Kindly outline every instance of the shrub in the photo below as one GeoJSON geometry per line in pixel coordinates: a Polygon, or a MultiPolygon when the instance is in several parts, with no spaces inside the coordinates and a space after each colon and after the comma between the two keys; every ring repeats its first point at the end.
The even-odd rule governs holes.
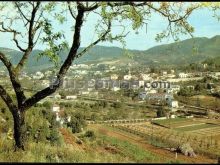
{"type": "Polygon", "coordinates": [[[84,137],[89,137],[87,138],[95,139],[95,135],[94,131],[90,130],[89,130],[85,132],[84,137]]]}
{"type": "Polygon", "coordinates": [[[161,108],[157,110],[157,117],[165,117],[166,115],[166,111],[161,108]]]}
{"type": "Polygon", "coordinates": [[[73,113],[71,117],[71,120],[68,124],[67,122],[67,126],[71,128],[73,133],[77,133],[81,132],[82,128],[84,128],[86,125],[85,119],[85,115],[84,115],[80,112],[77,112],[73,113]]]}
{"type": "Polygon", "coordinates": [[[43,104],[43,106],[47,109],[51,109],[52,107],[52,103],[48,101],[45,101],[43,104]]]}

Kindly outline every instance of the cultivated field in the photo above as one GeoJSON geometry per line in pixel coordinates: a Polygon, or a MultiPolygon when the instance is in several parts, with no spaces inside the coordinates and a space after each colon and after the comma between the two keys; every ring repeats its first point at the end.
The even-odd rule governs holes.
{"type": "Polygon", "coordinates": [[[146,138],[159,147],[176,147],[181,144],[185,143],[189,143],[194,149],[197,153],[204,154],[208,155],[214,158],[220,156],[219,147],[220,149],[220,126],[217,121],[211,122],[205,119],[197,119],[189,118],[191,119],[179,118],[174,119],[158,120],[153,121],[153,123],[149,122],[135,123],[124,123],[118,124],[120,123],[111,124],[112,127],[138,135],[142,137],[146,138]]]}

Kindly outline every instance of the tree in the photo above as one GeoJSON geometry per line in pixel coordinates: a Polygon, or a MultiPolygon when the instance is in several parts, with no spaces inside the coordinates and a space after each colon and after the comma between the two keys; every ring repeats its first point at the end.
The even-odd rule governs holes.
{"type": "Polygon", "coordinates": [[[165,117],[166,115],[166,111],[161,107],[157,110],[156,114],[157,112],[157,117],[165,117]]]}
{"type": "Polygon", "coordinates": [[[71,121],[68,123],[67,122],[67,126],[71,128],[72,129],[72,133],[77,133],[81,132],[82,128],[84,128],[86,124],[85,121],[85,117],[82,113],[78,112],[74,112],[76,113],[73,113],[71,117],[71,121]]]}
{"type": "Polygon", "coordinates": [[[9,77],[17,99],[13,99],[2,85],[0,85],[0,94],[12,114],[14,122],[14,136],[16,147],[16,149],[24,149],[24,140],[23,135],[26,130],[25,121],[25,112],[41,100],[55,92],[60,87],[69,68],[75,59],[80,57],[91,48],[100,42],[107,41],[111,42],[115,40],[125,43],[124,42],[123,38],[127,35],[126,28],[123,24],[123,20],[130,19],[133,30],[136,30],[141,27],[150,16],[152,12],[157,12],[168,20],[168,25],[166,30],[156,36],[156,40],[159,41],[164,37],[173,36],[174,40],[178,40],[179,32],[192,35],[193,29],[187,21],[188,16],[200,5],[196,4],[188,3],[181,5],[175,2],[96,2],[0,2],[0,20],[5,20],[0,22],[0,33],[11,33],[13,38],[12,41],[23,54],[21,59],[17,64],[13,64],[4,52],[0,51],[0,59],[8,71],[9,77]],[[41,44],[46,47],[44,52],[39,54],[39,57],[46,56],[53,62],[58,69],[54,80],[51,85],[37,92],[28,98],[25,94],[25,90],[22,85],[19,79],[19,76],[28,60],[34,48],[39,42],[41,40],[41,44]],[[97,23],[96,30],[98,38],[79,53],[81,30],[84,22],[86,22],[87,16],[92,13],[98,15],[100,19],[97,23]],[[67,43],[64,38],[66,36],[61,31],[55,32],[51,21],[55,19],[61,24],[67,19],[72,20],[73,30],[73,38],[67,57],[63,62],[59,61],[59,52],[68,47],[67,43]],[[116,35],[111,34],[111,28],[115,26],[113,25],[117,21],[123,29],[122,32],[116,35]],[[67,17],[63,17],[66,10],[69,13],[67,17]],[[6,11],[13,11],[10,14],[6,11]]]}
{"type": "Polygon", "coordinates": [[[195,91],[197,91],[197,92],[202,90],[203,86],[202,88],[202,84],[199,83],[195,85],[195,91]]]}

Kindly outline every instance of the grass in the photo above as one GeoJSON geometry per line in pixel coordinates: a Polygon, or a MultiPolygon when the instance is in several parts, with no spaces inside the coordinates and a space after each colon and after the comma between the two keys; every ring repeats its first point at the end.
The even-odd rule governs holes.
{"type": "Polygon", "coordinates": [[[91,150],[86,151],[82,150],[76,150],[74,147],[65,145],[61,147],[52,146],[44,143],[29,143],[27,148],[26,151],[14,152],[14,148],[11,142],[12,141],[8,141],[2,145],[1,144],[0,153],[0,162],[41,162],[52,163],[56,162],[63,163],[90,163],[88,162],[94,163],[98,163],[105,162],[110,163],[123,162],[136,162],[131,160],[129,161],[127,159],[120,155],[115,155],[110,153],[106,153],[104,154],[100,152],[97,152],[95,149],[91,151],[91,150]]]}
{"type": "Polygon", "coordinates": [[[219,125],[211,124],[204,123],[206,124],[195,125],[183,127],[175,128],[175,130],[180,131],[192,131],[202,129],[215,127],[219,127],[217,126],[219,125]]]}
{"type": "Polygon", "coordinates": [[[174,127],[176,126],[174,125],[180,125],[181,123],[181,125],[186,123],[190,123],[193,122],[192,119],[182,118],[173,118],[171,119],[158,120],[154,120],[153,123],[158,125],[166,127],[171,127],[169,126],[174,127]]]}
{"type": "Polygon", "coordinates": [[[161,162],[164,160],[169,163],[172,163],[171,160],[164,158],[159,155],[154,154],[149,151],[143,149],[139,146],[128,142],[129,141],[122,140],[115,138],[106,136],[98,133],[95,140],[88,140],[83,142],[87,146],[85,150],[80,150],[70,145],[65,143],[60,146],[54,146],[42,142],[36,143],[28,141],[27,143],[26,150],[18,152],[14,152],[13,140],[5,139],[0,138],[0,162],[43,162],[52,163],[56,162],[63,163],[91,163],[129,163],[127,162],[134,163],[144,162],[147,163],[154,163],[161,162]],[[106,146],[114,149],[118,152],[112,152],[112,150],[105,150],[106,146]]]}
{"type": "Polygon", "coordinates": [[[172,160],[165,158],[160,155],[155,154],[149,151],[143,149],[136,145],[124,140],[122,140],[115,138],[106,136],[102,136],[102,140],[103,138],[106,144],[107,143],[108,145],[116,147],[120,152],[120,154],[125,156],[126,157],[130,160],[132,160],[137,163],[156,163],[163,162],[164,160],[164,159],[169,163],[173,163],[172,160]]]}

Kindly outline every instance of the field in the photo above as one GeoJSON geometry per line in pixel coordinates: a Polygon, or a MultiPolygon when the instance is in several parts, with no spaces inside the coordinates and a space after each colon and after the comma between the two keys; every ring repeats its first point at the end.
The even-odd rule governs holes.
{"type": "MultiPolygon", "coordinates": [[[[89,129],[95,130],[98,134],[104,135],[110,138],[115,138],[119,140],[126,141],[126,145],[124,145],[123,150],[131,150],[129,146],[129,145],[134,144],[140,149],[144,151],[146,150],[147,151],[151,153],[151,160],[153,155],[154,162],[163,162],[178,163],[215,163],[216,161],[215,159],[211,159],[205,156],[196,155],[198,156],[196,157],[188,157],[181,154],[178,154],[177,158],[175,155],[175,152],[172,152],[161,147],[155,146],[151,140],[145,135],[144,135],[139,132],[140,133],[131,130],[133,129],[126,129],[121,124],[121,128],[118,123],[112,127],[108,125],[98,124],[91,124],[90,126],[89,124],[89,129]]],[[[138,126],[142,127],[142,124],[148,124],[146,123],[133,123],[131,127],[135,125],[138,127],[138,126]]],[[[157,144],[159,144],[158,142],[157,140],[157,144]]],[[[111,144],[112,142],[108,143],[111,144]]]]}
{"type": "Polygon", "coordinates": [[[206,119],[182,118],[176,118],[174,119],[156,120],[152,122],[133,123],[129,123],[113,124],[111,126],[120,130],[132,133],[145,138],[149,140],[153,144],[158,147],[166,148],[167,147],[176,147],[184,143],[189,143],[194,149],[197,153],[207,155],[216,158],[220,155],[219,149],[220,139],[219,140],[220,134],[220,126],[218,121],[213,120],[213,122],[209,122],[211,121],[206,119]]]}
{"type": "MultiPolygon", "coordinates": [[[[218,129],[220,129],[220,125],[214,122],[214,123],[204,119],[202,121],[200,118],[200,120],[192,118],[176,118],[172,119],[158,120],[153,121],[153,125],[154,124],[164,127],[173,129],[179,131],[187,131],[196,133],[201,134],[201,130],[206,129],[203,131],[212,130],[209,132],[217,133],[218,135],[218,129]]],[[[220,132],[219,133],[220,135],[220,132]]]]}
{"type": "Polygon", "coordinates": [[[199,131],[200,133],[201,129],[206,129],[206,127],[208,131],[209,130],[214,127],[220,128],[218,125],[206,123],[205,124],[201,123],[203,124],[197,124],[189,126],[184,126],[176,128],[176,130],[181,131],[199,131]]]}

